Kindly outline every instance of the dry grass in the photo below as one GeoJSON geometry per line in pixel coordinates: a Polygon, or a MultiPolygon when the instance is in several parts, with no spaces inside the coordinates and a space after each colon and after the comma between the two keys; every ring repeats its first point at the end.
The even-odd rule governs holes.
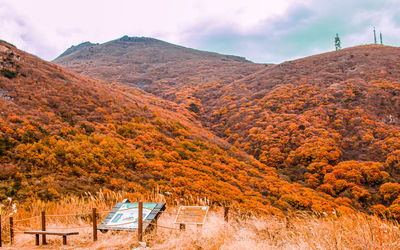
{"type": "MultiPolygon", "coordinates": [[[[269,216],[241,218],[231,213],[230,223],[224,222],[222,210],[215,209],[209,213],[206,224],[201,228],[194,226],[187,226],[186,231],[182,232],[177,229],[178,225],[173,224],[175,216],[171,214],[162,214],[157,225],[176,228],[168,229],[159,227],[156,232],[145,236],[145,240],[151,249],[400,249],[400,232],[398,223],[385,221],[377,217],[359,213],[340,217],[332,216],[318,217],[305,214],[292,215],[287,217],[269,216]]],[[[27,206],[17,206],[17,213],[12,215],[16,221],[15,226],[16,234],[13,246],[9,245],[8,222],[8,215],[12,211],[6,208],[3,212],[3,240],[5,240],[6,249],[34,249],[34,236],[21,234],[20,231],[40,229],[39,217],[28,221],[17,221],[21,219],[38,215],[42,209],[46,209],[47,214],[89,213],[87,215],[52,217],[47,217],[47,229],[67,228],[79,231],[80,235],[68,237],[68,246],[62,246],[61,236],[48,236],[48,245],[36,249],[131,249],[138,246],[135,233],[129,232],[109,232],[104,234],[99,232],[99,240],[93,244],[90,213],[91,207],[97,207],[99,211],[109,210],[115,203],[121,201],[125,194],[108,193],[110,194],[89,195],[79,198],[66,198],[57,202],[44,203],[37,201],[27,206]]],[[[176,207],[168,206],[167,212],[176,213],[176,207]]],[[[162,197],[155,196],[149,198],[159,201],[162,197]]],[[[101,219],[105,217],[107,213],[101,213],[101,219]]],[[[143,199],[147,197],[137,197],[143,199]]]]}
{"type": "Polygon", "coordinates": [[[269,216],[261,218],[255,218],[244,220],[240,220],[230,223],[224,223],[220,213],[211,213],[205,226],[200,230],[194,228],[184,233],[170,232],[165,231],[161,232],[156,236],[152,246],[155,249],[400,249],[400,243],[399,239],[400,233],[398,225],[391,224],[384,222],[378,218],[361,214],[357,214],[336,218],[318,218],[306,215],[284,218],[269,216]]]}

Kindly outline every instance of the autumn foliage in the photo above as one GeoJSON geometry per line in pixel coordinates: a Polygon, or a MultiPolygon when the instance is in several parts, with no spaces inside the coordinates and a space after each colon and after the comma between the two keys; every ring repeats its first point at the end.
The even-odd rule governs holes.
{"type": "MultiPolygon", "coordinates": [[[[17,70],[9,61],[20,64],[16,78],[1,77],[1,123],[0,154],[4,170],[1,177],[4,182],[0,188],[0,200],[10,196],[21,198],[57,199],[68,192],[76,194],[101,188],[145,193],[157,189],[176,198],[189,199],[196,197],[220,204],[239,204],[244,207],[276,214],[294,209],[321,212],[347,213],[356,209],[386,216],[400,218],[400,132],[398,128],[400,110],[399,63],[394,55],[399,55],[399,49],[381,46],[363,46],[275,65],[257,65],[244,61],[212,55],[205,57],[188,57],[186,64],[201,67],[198,72],[182,64],[174,67],[173,60],[156,69],[145,50],[135,50],[150,68],[136,68],[137,74],[114,71],[116,59],[110,56],[110,66],[103,65],[93,49],[88,58],[79,56],[79,51],[57,62],[72,69],[107,82],[88,79],[36,58],[2,43],[7,48],[1,55],[8,60],[6,68],[17,70]],[[90,59],[94,62],[85,68],[90,59]],[[147,90],[151,95],[137,87],[147,90]]],[[[165,49],[160,44],[151,52],[165,49]]],[[[161,54],[168,58],[171,54],[161,54]]]]}
{"type": "Polygon", "coordinates": [[[44,62],[9,45],[1,44],[7,48],[5,54],[12,52],[20,56],[21,62],[20,72],[24,74],[12,79],[1,78],[0,87],[5,95],[0,99],[1,111],[1,129],[0,136],[1,162],[3,170],[1,174],[0,199],[4,200],[10,197],[27,202],[38,199],[45,200],[56,200],[66,195],[77,195],[87,192],[96,192],[101,189],[117,191],[123,190],[129,193],[150,193],[156,190],[173,200],[205,199],[211,204],[226,204],[255,209],[258,213],[279,214],[281,210],[298,209],[332,212],[338,207],[331,198],[322,196],[313,190],[280,179],[276,171],[243,152],[233,148],[228,144],[192,121],[193,117],[187,109],[137,90],[126,88],[116,83],[111,84],[94,81],[64,70],[52,64],[44,62]]]}

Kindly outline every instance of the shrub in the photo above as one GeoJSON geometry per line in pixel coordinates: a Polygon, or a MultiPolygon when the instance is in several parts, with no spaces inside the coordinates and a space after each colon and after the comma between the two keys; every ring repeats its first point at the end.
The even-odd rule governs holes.
{"type": "Polygon", "coordinates": [[[379,192],[383,197],[384,201],[387,202],[391,203],[393,200],[397,198],[400,193],[400,184],[396,183],[386,183],[380,186],[379,192]]]}
{"type": "Polygon", "coordinates": [[[1,69],[0,72],[2,75],[10,79],[15,78],[18,74],[18,72],[9,70],[7,69],[1,69]]]}
{"type": "Polygon", "coordinates": [[[200,110],[196,104],[195,103],[191,103],[191,105],[190,103],[188,109],[193,112],[197,114],[201,111],[200,110]]]}

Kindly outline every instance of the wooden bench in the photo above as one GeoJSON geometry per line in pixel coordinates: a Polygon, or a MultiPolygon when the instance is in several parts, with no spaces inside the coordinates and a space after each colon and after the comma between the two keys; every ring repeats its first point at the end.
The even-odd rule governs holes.
{"type": "Polygon", "coordinates": [[[77,235],[80,233],[76,232],[69,232],[51,231],[25,231],[24,234],[35,234],[36,238],[36,244],[38,247],[39,243],[39,235],[56,235],[63,236],[63,245],[66,245],[67,243],[67,236],[72,235],[77,235]]]}

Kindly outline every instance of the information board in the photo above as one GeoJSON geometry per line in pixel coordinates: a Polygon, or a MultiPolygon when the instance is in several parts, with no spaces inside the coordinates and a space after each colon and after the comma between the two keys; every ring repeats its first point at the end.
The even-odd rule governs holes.
{"type": "MultiPolygon", "coordinates": [[[[130,203],[129,200],[121,203],[117,203],[116,205],[98,227],[98,229],[103,230],[121,230],[136,231],[138,228],[138,209],[139,203],[130,203]]],[[[156,219],[160,216],[160,211],[165,211],[165,203],[143,203],[143,230],[145,231],[148,226],[156,219]]]]}
{"type": "Polygon", "coordinates": [[[186,224],[204,224],[208,211],[209,207],[207,206],[181,206],[178,211],[178,214],[176,218],[175,223],[186,224]]]}

